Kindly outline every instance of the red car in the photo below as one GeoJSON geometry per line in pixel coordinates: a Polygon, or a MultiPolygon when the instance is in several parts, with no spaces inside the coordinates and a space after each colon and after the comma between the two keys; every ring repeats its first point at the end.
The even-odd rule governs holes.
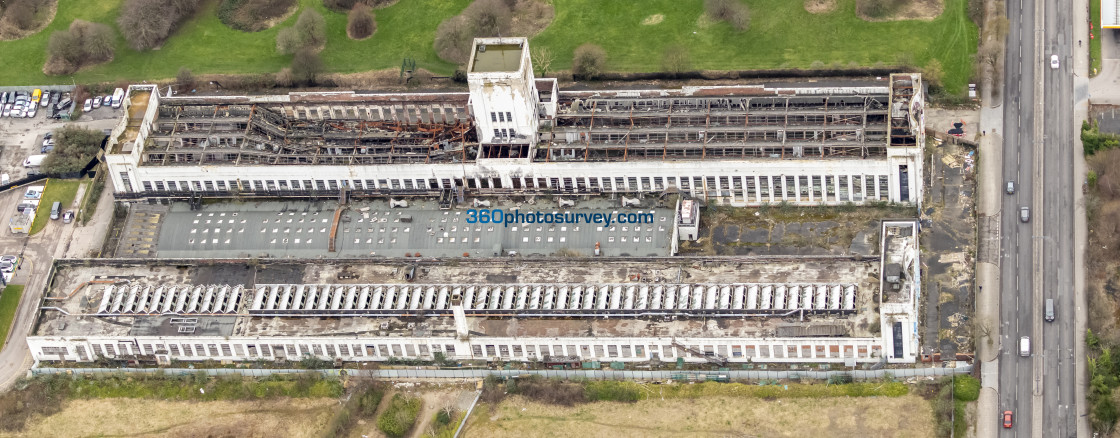
{"type": "Polygon", "coordinates": [[[1013,416],[1012,411],[1008,410],[1003,412],[1003,428],[1012,428],[1013,421],[1012,423],[1013,416]]]}

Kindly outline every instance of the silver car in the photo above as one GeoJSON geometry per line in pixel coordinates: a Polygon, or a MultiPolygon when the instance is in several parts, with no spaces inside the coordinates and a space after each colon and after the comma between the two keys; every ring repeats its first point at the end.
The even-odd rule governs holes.
{"type": "Polygon", "coordinates": [[[1020,210],[1020,216],[1021,222],[1025,223],[1029,222],[1030,216],[1030,212],[1029,207],[1025,206],[1023,206],[1020,210]]]}

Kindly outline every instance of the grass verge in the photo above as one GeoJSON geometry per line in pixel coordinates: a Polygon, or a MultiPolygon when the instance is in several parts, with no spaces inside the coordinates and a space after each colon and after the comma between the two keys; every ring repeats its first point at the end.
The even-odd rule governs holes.
{"type": "Polygon", "coordinates": [[[24,285],[7,285],[0,294],[0,350],[2,350],[5,344],[15,318],[15,314],[17,309],[24,289],[24,285]]]}
{"type": "MultiPolygon", "coordinates": [[[[158,374],[152,375],[115,375],[93,378],[63,375],[40,376],[19,381],[12,390],[0,395],[0,431],[20,431],[31,419],[48,417],[61,411],[67,400],[122,399],[142,399],[166,401],[255,401],[284,398],[314,399],[319,398],[338,398],[343,392],[343,386],[338,379],[324,379],[318,372],[289,376],[275,376],[259,379],[236,376],[212,378],[203,373],[170,376],[158,374]]],[[[230,433],[218,433],[217,436],[242,436],[230,433]]]]}
{"type": "Polygon", "coordinates": [[[1089,1],[1090,7],[1090,19],[1094,26],[1094,29],[1090,31],[1094,36],[1089,42],[1091,67],[1090,76],[1095,76],[1099,73],[1102,66],[1102,34],[1105,30],[1100,27],[1101,23],[1101,1],[1089,1]]]}
{"type": "MultiPolygon", "coordinates": [[[[721,70],[909,65],[923,68],[936,58],[942,66],[944,87],[950,94],[962,94],[972,74],[972,59],[977,50],[978,28],[966,17],[967,0],[945,0],[945,13],[931,21],[865,22],[855,15],[855,0],[837,0],[837,7],[830,13],[809,14],[801,3],[784,0],[745,0],[752,13],[751,28],[738,33],[726,23],[705,19],[703,1],[651,0],[639,2],[604,2],[593,0],[567,0],[555,3],[556,17],[551,25],[531,41],[534,47],[547,48],[556,56],[552,70],[570,69],[573,50],[587,41],[604,47],[608,56],[607,66],[610,71],[645,72],[662,70],[662,56],[669,47],[685,47],[692,69],[721,70]],[[641,24],[655,14],[665,18],[653,24],[641,24]]],[[[217,15],[218,1],[209,1],[196,16],[186,21],[158,51],[138,52],[129,48],[118,34],[114,61],[85,69],[72,76],[78,83],[150,80],[173,78],[182,66],[198,74],[246,74],[275,73],[290,63],[292,56],[276,53],[275,38],[280,29],[293,25],[299,12],[271,29],[250,33],[233,30],[221,23],[217,15]]],[[[320,0],[299,0],[299,9],[312,8],[325,15],[329,40],[321,55],[328,71],[342,73],[399,68],[404,58],[413,58],[418,66],[439,74],[450,74],[456,66],[439,59],[433,47],[436,27],[442,21],[461,12],[470,0],[413,0],[377,10],[378,31],[370,38],[356,42],[346,37],[346,14],[327,10],[320,0]]],[[[44,31],[21,40],[0,42],[0,59],[19,59],[0,71],[0,83],[15,85],[71,83],[71,77],[48,77],[41,72],[50,33],[66,28],[75,18],[114,26],[122,1],[59,0],[57,17],[44,31]]]]}
{"type": "Polygon", "coordinates": [[[36,216],[29,234],[34,235],[41,231],[47,224],[50,219],[51,205],[55,202],[61,202],[63,212],[72,204],[81,181],[77,180],[62,180],[53,178],[47,180],[43,196],[36,211],[36,216]]]}
{"type": "Polygon", "coordinates": [[[594,0],[568,0],[557,4],[555,21],[532,41],[532,46],[549,48],[556,58],[552,66],[554,70],[570,69],[573,49],[586,42],[600,45],[607,53],[607,68],[611,71],[659,71],[663,53],[670,47],[681,46],[689,52],[692,68],[709,70],[838,67],[906,64],[922,68],[935,58],[941,62],[946,92],[957,94],[963,93],[972,74],[973,57],[977,51],[979,29],[967,17],[967,0],[945,0],[945,13],[931,21],[866,22],[855,16],[855,0],[837,0],[837,7],[830,13],[812,14],[805,10],[803,2],[783,0],[744,0],[751,10],[751,27],[746,32],[737,32],[725,23],[713,23],[706,19],[702,1],[650,0],[638,2],[605,2],[594,0]],[[662,14],[665,19],[653,25],[642,25],[643,20],[654,14],[662,14]]]}

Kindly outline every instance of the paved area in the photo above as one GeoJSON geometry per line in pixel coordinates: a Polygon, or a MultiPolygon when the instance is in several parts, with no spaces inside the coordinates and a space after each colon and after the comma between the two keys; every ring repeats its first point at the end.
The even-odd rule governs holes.
{"type": "MultiPolygon", "coordinates": [[[[85,226],[79,223],[63,224],[60,220],[50,221],[44,230],[33,236],[15,235],[5,230],[0,231],[0,252],[22,254],[24,260],[12,283],[25,285],[24,295],[16,314],[15,320],[4,348],[0,352],[0,390],[5,390],[19,378],[23,377],[32,362],[25,339],[30,329],[45,289],[45,281],[53,258],[82,258],[98,252],[112,214],[112,195],[110,190],[104,190],[93,218],[85,226]]],[[[24,193],[22,189],[17,188],[0,193],[0,212],[15,212],[15,206],[24,193]]],[[[85,186],[79,192],[85,191],[85,186]]]]}

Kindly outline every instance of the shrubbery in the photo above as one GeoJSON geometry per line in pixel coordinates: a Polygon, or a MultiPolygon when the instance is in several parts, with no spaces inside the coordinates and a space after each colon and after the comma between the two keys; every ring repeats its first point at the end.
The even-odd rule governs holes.
{"type": "Polygon", "coordinates": [[[234,29],[250,32],[255,32],[268,28],[268,21],[281,17],[295,5],[295,0],[223,0],[218,9],[217,14],[220,20],[226,25],[234,29]]]}
{"type": "Polygon", "coordinates": [[[284,54],[292,54],[306,48],[318,50],[326,43],[326,23],[324,17],[313,9],[307,9],[301,13],[294,26],[283,29],[277,35],[277,50],[284,54]]]}
{"type": "Polygon", "coordinates": [[[350,38],[355,39],[364,39],[370,37],[377,29],[375,18],[369,6],[362,4],[355,4],[348,14],[347,33],[350,38]]]}
{"type": "Polygon", "coordinates": [[[45,73],[52,75],[70,74],[85,66],[107,61],[112,59],[114,55],[114,37],[111,28],[104,24],[88,22],[83,20],[74,20],[67,30],[53,32],[49,39],[47,47],[47,59],[44,68],[45,73]]]}
{"type": "Polygon", "coordinates": [[[202,1],[198,0],[127,0],[122,7],[117,23],[129,45],[136,50],[148,50],[159,46],[168,38],[178,25],[195,13],[202,1]]]}
{"type": "Polygon", "coordinates": [[[725,21],[729,24],[736,30],[741,32],[747,30],[750,23],[750,15],[749,10],[746,5],[739,0],[705,0],[705,10],[710,19],[717,21],[725,21]]]}
{"type": "Polygon", "coordinates": [[[0,12],[2,12],[1,20],[9,24],[19,30],[30,30],[36,27],[36,23],[35,19],[43,9],[48,6],[48,0],[5,0],[0,2],[0,12]]]}
{"type": "Polygon", "coordinates": [[[413,426],[419,414],[421,408],[422,402],[419,398],[408,396],[401,394],[394,395],[385,411],[379,417],[377,421],[378,428],[387,435],[393,437],[397,437],[404,436],[413,426]]]}
{"type": "Polygon", "coordinates": [[[574,78],[587,80],[595,78],[605,71],[606,57],[606,52],[599,46],[589,43],[585,43],[575,49],[573,54],[572,73],[574,78]]]}
{"type": "Polygon", "coordinates": [[[328,8],[338,12],[344,12],[352,10],[354,6],[361,4],[362,5],[367,6],[373,9],[378,9],[389,6],[395,3],[398,0],[324,0],[323,4],[328,8]]]}
{"type": "Polygon", "coordinates": [[[1090,121],[1083,121],[1080,137],[1083,143],[1083,151],[1086,156],[1092,155],[1102,150],[1114,148],[1120,145],[1120,136],[1109,133],[1101,133],[1096,123],[1090,123],[1090,121]]]}
{"type": "Polygon", "coordinates": [[[474,38],[508,35],[512,23],[513,11],[510,2],[503,0],[475,0],[461,14],[444,20],[437,28],[434,46],[437,53],[444,60],[461,64],[466,63],[471,52],[471,45],[474,38]]]}

